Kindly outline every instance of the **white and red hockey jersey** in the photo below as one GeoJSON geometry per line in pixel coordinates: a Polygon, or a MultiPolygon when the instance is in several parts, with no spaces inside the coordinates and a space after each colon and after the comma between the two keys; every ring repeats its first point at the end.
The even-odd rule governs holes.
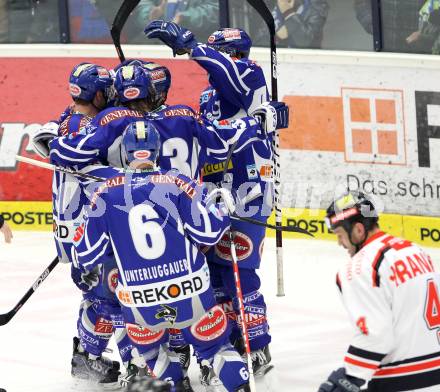
{"type": "Polygon", "coordinates": [[[344,365],[348,374],[368,381],[368,391],[375,392],[411,391],[434,386],[440,391],[440,274],[434,271],[434,267],[430,258],[421,248],[411,242],[397,238],[379,231],[368,239],[360,251],[352,257],[338,273],[337,282],[345,306],[356,331],[344,359],[344,365]]]}

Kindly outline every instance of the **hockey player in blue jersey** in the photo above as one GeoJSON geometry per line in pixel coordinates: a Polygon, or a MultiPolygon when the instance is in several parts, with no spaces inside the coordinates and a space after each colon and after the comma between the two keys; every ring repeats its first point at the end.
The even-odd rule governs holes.
{"type": "MultiPolygon", "coordinates": [[[[79,378],[93,380],[106,385],[118,383],[119,362],[107,360],[102,355],[114,330],[113,326],[121,317],[120,307],[115,296],[115,287],[117,272],[116,265],[109,260],[104,270],[99,271],[103,279],[97,279],[97,272],[81,271],[72,264],[72,276],[76,284],[84,293],[77,324],[79,338],[74,338],[74,351],[72,361],[72,376],[79,378]]],[[[81,63],[73,68],[69,78],[69,87],[73,102],[61,116],[58,122],[46,124],[35,136],[33,142],[36,149],[43,158],[48,154],[48,142],[55,136],[63,136],[73,138],[81,133],[83,129],[101,109],[105,107],[108,100],[112,98],[112,81],[108,70],[95,64],[81,63]]],[[[55,171],[52,185],[53,197],[54,232],[58,255],[62,262],[72,262],[71,252],[76,228],[81,231],[80,224],[86,207],[97,186],[96,181],[55,171]]],[[[119,173],[118,169],[94,163],[85,167],[80,172],[102,178],[111,177],[119,173]]],[[[118,349],[125,365],[132,359],[131,352],[132,346],[118,337],[125,332],[122,328],[117,330],[118,349]]]]}
{"type": "Polygon", "coordinates": [[[130,123],[144,118],[153,121],[160,134],[162,142],[160,156],[160,166],[166,168],[178,168],[180,172],[192,178],[198,178],[204,162],[218,162],[225,159],[230,146],[236,144],[235,151],[245,149],[255,141],[260,141],[265,138],[257,121],[252,116],[229,122],[211,123],[199,117],[190,107],[183,105],[173,105],[152,113],[156,108],[156,93],[150,77],[138,64],[120,67],[116,74],[115,85],[120,103],[125,107],[108,108],[102,111],[85,127],[84,134],[74,138],[62,137],[54,139],[50,144],[50,156],[52,163],[63,166],[73,166],[80,167],[96,161],[118,167],[122,164],[119,149],[121,134],[124,128],[130,123]]]}
{"type": "MultiPolygon", "coordinates": [[[[207,44],[198,43],[192,33],[174,23],[161,21],[153,21],[146,27],[145,32],[148,38],[158,38],[172,48],[174,54],[190,54],[190,58],[194,60],[208,72],[210,86],[201,94],[200,107],[201,113],[212,119],[228,119],[247,114],[265,114],[267,141],[266,145],[255,144],[251,149],[232,154],[226,173],[222,170],[214,170],[209,166],[204,167],[204,181],[220,184],[225,180],[231,184],[232,188],[240,193],[242,213],[247,212],[255,219],[265,222],[272,211],[273,184],[272,173],[272,139],[275,128],[287,127],[288,116],[284,117],[284,123],[269,122],[274,117],[269,114],[274,109],[263,102],[268,100],[268,93],[262,69],[248,57],[252,43],[247,33],[240,29],[221,29],[213,33],[209,38],[207,44]]],[[[263,295],[260,291],[260,280],[255,270],[259,269],[264,243],[265,229],[245,222],[233,222],[231,227],[238,247],[239,266],[245,305],[245,310],[254,370],[257,375],[263,375],[271,369],[269,346],[271,340],[266,314],[266,307],[263,295]]],[[[238,314],[235,284],[231,265],[230,242],[227,234],[207,255],[210,265],[211,275],[219,303],[227,310],[234,325],[234,311],[238,314]]],[[[240,344],[239,331],[236,327],[232,336],[240,344]]],[[[206,369],[202,369],[202,373],[209,374],[206,369]]]]}
{"type": "Polygon", "coordinates": [[[165,328],[173,327],[181,329],[187,341],[194,345],[202,359],[211,364],[227,391],[249,391],[248,372],[240,356],[229,343],[228,328],[224,311],[216,304],[210,283],[209,270],[199,246],[216,244],[230,224],[227,212],[234,212],[234,204],[227,192],[222,192],[224,203],[221,207],[208,196],[206,188],[199,183],[175,171],[165,171],[154,167],[160,148],[160,137],[152,121],[138,121],[128,125],[122,137],[122,158],[129,166],[125,174],[109,179],[92,200],[90,213],[85,222],[83,234],[77,238],[75,245],[78,264],[90,271],[107,262],[106,253],[113,252],[116,258],[119,271],[116,293],[122,306],[125,323],[143,326],[157,336],[156,344],[150,344],[147,351],[142,353],[150,369],[159,377],[170,377],[175,381],[179,376],[180,366],[174,362],[166,346],[167,334],[165,328]],[[101,211],[94,211],[100,198],[101,211]],[[163,357],[169,357],[169,362],[164,361],[163,357]]]}
{"type": "Polygon", "coordinates": [[[209,38],[207,44],[198,43],[191,32],[171,22],[158,21],[151,22],[146,28],[145,32],[148,38],[158,38],[173,49],[173,53],[182,54],[188,53],[192,59],[207,71],[210,86],[202,92],[200,100],[201,112],[207,114],[208,118],[212,120],[231,119],[245,116],[250,114],[260,105],[269,100],[269,97],[263,71],[259,65],[248,58],[252,42],[247,33],[240,29],[221,29],[213,33],[209,38]]]}

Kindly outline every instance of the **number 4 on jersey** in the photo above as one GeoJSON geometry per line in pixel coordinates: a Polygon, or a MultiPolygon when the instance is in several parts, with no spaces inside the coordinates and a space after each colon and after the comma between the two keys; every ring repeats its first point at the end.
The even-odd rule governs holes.
{"type": "Polygon", "coordinates": [[[440,301],[439,290],[434,280],[431,279],[427,281],[427,295],[425,304],[425,311],[424,316],[429,329],[433,329],[440,328],[440,301]]]}

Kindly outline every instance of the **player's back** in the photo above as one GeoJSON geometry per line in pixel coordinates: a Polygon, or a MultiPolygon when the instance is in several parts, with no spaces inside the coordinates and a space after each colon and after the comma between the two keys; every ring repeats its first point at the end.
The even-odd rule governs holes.
{"type": "Polygon", "coordinates": [[[407,385],[411,381],[416,389],[422,385],[430,386],[430,375],[422,372],[437,371],[435,376],[440,381],[440,359],[439,340],[440,318],[439,314],[440,304],[440,274],[435,271],[431,259],[420,247],[408,241],[380,232],[369,240],[362,250],[357,253],[344,269],[345,289],[342,285],[344,302],[356,301],[351,304],[361,312],[365,308],[368,315],[358,327],[364,326],[363,335],[370,345],[361,348],[380,353],[386,353],[381,361],[378,370],[373,374],[372,386],[386,388],[379,390],[400,391],[399,386],[407,385]],[[351,292],[343,293],[351,281],[357,281],[357,300],[350,299],[351,292]]]}
{"type": "Polygon", "coordinates": [[[378,254],[385,255],[382,264],[374,266],[372,273],[377,269],[381,281],[386,281],[390,291],[393,320],[395,347],[386,359],[386,362],[393,362],[397,360],[429,354],[439,351],[439,337],[437,332],[440,327],[439,307],[440,303],[440,274],[435,271],[434,266],[429,255],[416,245],[408,241],[389,236],[383,239],[384,247],[378,254]]]}
{"type": "Polygon", "coordinates": [[[181,173],[191,178],[197,178],[200,170],[198,163],[198,153],[197,126],[198,116],[190,107],[183,105],[173,105],[166,107],[162,110],[150,116],[150,117],[159,133],[161,141],[161,146],[159,156],[159,166],[165,170],[177,169],[181,173]]]}

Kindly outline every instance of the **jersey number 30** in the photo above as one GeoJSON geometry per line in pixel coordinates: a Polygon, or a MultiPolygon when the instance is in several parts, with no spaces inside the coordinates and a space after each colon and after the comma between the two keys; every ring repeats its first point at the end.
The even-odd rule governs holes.
{"type": "Polygon", "coordinates": [[[425,305],[425,320],[427,324],[429,329],[435,329],[440,327],[440,301],[439,290],[434,280],[431,279],[427,281],[427,295],[425,305]]]}

